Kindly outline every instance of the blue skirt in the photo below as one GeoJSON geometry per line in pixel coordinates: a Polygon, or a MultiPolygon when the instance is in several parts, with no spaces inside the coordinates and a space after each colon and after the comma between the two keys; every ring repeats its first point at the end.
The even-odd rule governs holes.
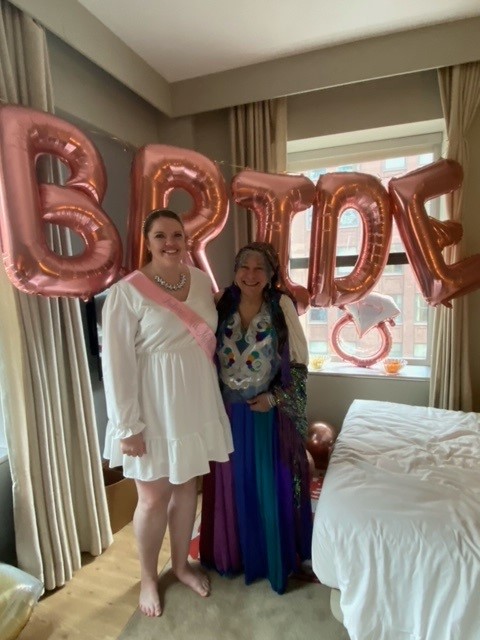
{"type": "Polygon", "coordinates": [[[311,557],[312,518],[309,490],[309,470],[304,443],[291,420],[275,408],[266,413],[252,411],[247,404],[239,403],[227,406],[232,428],[234,450],[228,463],[211,463],[211,473],[204,477],[200,542],[200,555],[203,565],[228,575],[244,572],[246,585],[260,578],[267,578],[276,592],[283,593],[286,588],[288,576],[298,568],[300,562],[311,557]]]}

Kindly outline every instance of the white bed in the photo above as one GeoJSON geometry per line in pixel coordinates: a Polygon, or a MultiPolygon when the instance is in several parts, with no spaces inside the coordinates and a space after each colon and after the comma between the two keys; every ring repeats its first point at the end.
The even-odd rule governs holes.
{"type": "Polygon", "coordinates": [[[376,401],[355,400],[350,407],[335,446],[315,513],[312,555],[313,570],[321,582],[340,591],[340,603],[344,624],[353,640],[480,640],[480,415],[376,401]]]}

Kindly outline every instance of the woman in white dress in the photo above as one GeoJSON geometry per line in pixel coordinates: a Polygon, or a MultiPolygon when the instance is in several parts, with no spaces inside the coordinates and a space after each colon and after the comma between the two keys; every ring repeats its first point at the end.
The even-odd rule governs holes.
{"type": "Polygon", "coordinates": [[[218,386],[217,374],[213,362],[217,317],[210,280],[204,272],[184,264],[186,249],[185,231],[179,216],[168,210],[155,210],[146,218],[143,229],[146,245],[151,255],[151,261],[110,288],[103,310],[103,344],[102,358],[109,423],[105,443],[105,455],[112,467],[123,465],[124,476],[136,479],[138,502],[133,521],[141,568],[140,609],[148,616],[161,616],[161,605],[158,590],[158,558],[167,525],[170,533],[172,568],[178,579],[203,597],[210,593],[209,577],[193,570],[187,560],[197,502],[196,477],[208,473],[210,461],[226,462],[233,447],[230,427],[218,386]]]}

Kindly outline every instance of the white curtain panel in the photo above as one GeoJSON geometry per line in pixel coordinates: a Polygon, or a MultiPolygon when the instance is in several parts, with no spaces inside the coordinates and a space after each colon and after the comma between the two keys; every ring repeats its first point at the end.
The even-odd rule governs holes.
{"type": "MultiPolygon", "coordinates": [[[[19,567],[42,581],[48,590],[64,585],[81,565],[81,552],[99,555],[112,541],[84,337],[78,300],[27,295],[13,288],[1,264],[0,269],[0,381],[9,459],[12,477],[17,558],[19,567]]],[[[0,0],[0,100],[4,103],[14,103],[53,113],[53,96],[44,29],[5,0],[0,0]]],[[[63,251],[69,246],[65,233],[58,229],[52,230],[49,240],[54,250],[63,251]]]]}
{"type": "MultiPolygon", "coordinates": [[[[472,410],[472,400],[468,327],[468,296],[463,296],[453,301],[452,310],[441,306],[435,310],[434,328],[432,344],[432,366],[429,401],[431,406],[441,408],[468,411],[472,410]]],[[[462,165],[465,179],[469,179],[468,131],[478,111],[480,103],[480,61],[439,69],[438,78],[448,138],[446,153],[446,157],[457,161],[462,165]]],[[[449,219],[462,223],[462,209],[463,187],[446,197],[449,219]]],[[[463,258],[463,244],[445,248],[444,254],[448,263],[456,262],[463,258]]]]}
{"type": "MultiPolygon", "coordinates": [[[[257,171],[269,173],[281,173],[286,171],[287,125],[286,97],[277,99],[235,106],[230,109],[229,116],[230,134],[233,168],[236,173],[246,168],[257,171]]],[[[235,241],[235,251],[254,239],[255,222],[252,214],[239,207],[235,207],[232,213],[234,217],[235,241]]]]}

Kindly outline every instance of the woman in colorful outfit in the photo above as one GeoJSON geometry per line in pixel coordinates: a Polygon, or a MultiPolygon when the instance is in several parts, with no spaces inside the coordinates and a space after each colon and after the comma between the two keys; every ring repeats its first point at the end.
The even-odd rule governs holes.
{"type": "Polygon", "coordinates": [[[200,557],[205,567],[214,568],[222,574],[233,574],[243,571],[247,585],[260,578],[268,578],[273,589],[279,593],[285,592],[288,577],[302,561],[310,558],[312,521],[309,487],[309,469],[304,441],[307,429],[306,414],[306,383],[308,355],[306,340],[291,298],[277,288],[279,262],[273,247],[266,243],[251,243],[240,250],[235,260],[234,284],[225,290],[217,305],[219,316],[216,353],[222,393],[232,427],[234,450],[228,463],[211,463],[211,473],[204,477],[200,542],[200,557]]]}
{"type": "Polygon", "coordinates": [[[207,596],[210,590],[209,577],[192,569],[187,560],[197,501],[196,477],[208,473],[210,461],[225,462],[232,449],[231,431],[218,386],[217,374],[213,361],[217,317],[210,280],[204,272],[184,264],[186,249],[185,231],[179,216],[168,210],[156,210],[146,218],[143,229],[146,245],[151,255],[151,262],[110,287],[103,311],[103,344],[102,359],[109,421],[105,445],[105,456],[113,467],[122,465],[124,476],[135,479],[138,493],[138,502],[133,521],[141,568],[140,608],[148,617],[161,615],[161,607],[158,589],[158,559],[167,524],[170,532],[172,568],[178,579],[202,596],[207,596]]]}

